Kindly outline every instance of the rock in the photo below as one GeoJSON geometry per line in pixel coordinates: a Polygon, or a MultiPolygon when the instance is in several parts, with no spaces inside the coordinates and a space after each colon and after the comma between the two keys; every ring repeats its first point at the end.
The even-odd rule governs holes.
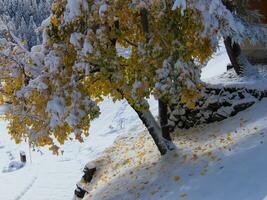
{"type": "Polygon", "coordinates": [[[7,173],[16,171],[24,167],[25,165],[25,163],[18,161],[11,161],[8,166],[9,167],[7,167],[3,169],[3,173],[7,173]]]}
{"type": "Polygon", "coordinates": [[[75,196],[81,199],[85,196],[86,192],[86,191],[77,185],[76,184],[77,188],[76,188],[74,193],[75,195],[75,196]]]}
{"type": "Polygon", "coordinates": [[[211,118],[209,122],[209,123],[217,121],[221,121],[227,118],[226,116],[221,115],[217,113],[214,113],[211,118]]]}
{"type": "Polygon", "coordinates": [[[75,186],[77,187],[74,192],[76,200],[77,198],[82,199],[84,197],[87,192],[83,187],[82,185],[85,184],[89,184],[93,178],[94,175],[96,171],[96,163],[92,161],[93,162],[89,162],[85,167],[83,171],[84,173],[83,177],[82,175],[82,180],[75,186]]]}
{"type": "Polygon", "coordinates": [[[255,104],[255,101],[251,102],[248,102],[236,105],[233,107],[234,111],[232,114],[232,116],[233,116],[239,112],[244,110],[250,107],[254,104],[255,104]]]}
{"type": "Polygon", "coordinates": [[[93,178],[94,175],[96,171],[96,167],[90,168],[89,168],[86,166],[83,171],[84,173],[83,178],[86,183],[90,183],[93,178]]]}

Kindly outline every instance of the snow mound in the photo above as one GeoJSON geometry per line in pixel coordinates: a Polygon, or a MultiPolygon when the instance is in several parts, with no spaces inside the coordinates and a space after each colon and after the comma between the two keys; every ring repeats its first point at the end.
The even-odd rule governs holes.
{"type": "Polygon", "coordinates": [[[8,165],[8,167],[5,167],[2,172],[5,173],[13,172],[18,170],[24,167],[25,165],[26,164],[19,161],[11,161],[8,165]]]}

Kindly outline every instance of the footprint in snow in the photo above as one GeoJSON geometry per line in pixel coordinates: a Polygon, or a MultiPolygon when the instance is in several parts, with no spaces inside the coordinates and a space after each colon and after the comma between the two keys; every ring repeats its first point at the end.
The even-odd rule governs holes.
{"type": "Polygon", "coordinates": [[[13,155],[10,151],[7,151],[6,154],[8,154],[9,160],[11,160],[11,161],[15,159],[13,155]]]}

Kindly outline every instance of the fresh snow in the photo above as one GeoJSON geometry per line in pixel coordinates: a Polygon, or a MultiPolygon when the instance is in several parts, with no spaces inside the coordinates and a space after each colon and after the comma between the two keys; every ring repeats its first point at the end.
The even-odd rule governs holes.
{"type": "MultiPolygon", "coordinates": [[[[94,121],[90,129],[90,135],[83,144],[73,141],[68,142],[63,146],[62,151],[64,151],[63,155],[57,156],[53,155],[46,148],[42,149],[37,149],[31,152],[32,158],[32,164],[30,161],[29,146],[25,143],[16,146],[7,134],[6,125],[4,121],[0,122],[0,128],[1,132],[0,139],[0,200],[60,200],[71,199],[77,182],[81,177],[83,168],[88,161],[97,158],[106,147],[111,146],[117,136],[126,133],[139,133],[145,129],[133,110],[128,105],[126,101],[113,103],[111,99],[107,99],[100,105],[102,113],[99,119],[94,121]],[[13,161],[19,161],[19,155],[20,151],[26,151],[28,162],[25,167],[13,172],[5,173],[2,171],[13,161]]],[[[155,115],[157,108],[155,101],[149,100],[155,115]]]]}
{"type": "Polygon", "coordinates": [[[203,127],[196,128],[185,131],[179,131],[174,139],[177,146],[177,150],[164,157],[160,157],[155,146],[147,133],[141,134],[137,137],[122,137],[98,159],[99,170],[90,185],[85,188],[91,193],[84,199],[89,200],[134,200],[138,199],[143,200],[180,200],[178,199],[199,200],[264,200],[267,196],[267,175],[266,171],[267,165],[266,155],[267,147],[267,141],[266,137],[267,131],[267,100],[265,99],[254,106],[230,119],[203,127]]]}
{"type": "Polygon", "coordinates": [[[247,87],[245,88],[251,89],[266,90],[267,88],[267,67],[263,65],[255,65],[257,66],[253,66],[253,69],[260,72],[259,74],[247,76],[242,76],[244,77],[237,76],[233,69],[230,70],[219,75],[216,75],[210,78],[204,78],[204,81],[213,85],[214,86],[220,87],[224,86],[242,88],[247,87]]]}
{"type": "Polygon", "coordinates": [[[172,10],[176,10],[177,8],[181,8],[182,12],[183,14],[183,12],[186,8],[186,1],[184,0],[176,0],[174,3],[173,8],[172,6],[172,10]]]}
{"type": "MultiPolygon", "coordinates": [[[[91,192],[85,199],[108,200],[177,200],[181,199],[196,200],[267,200],[267,188],[266,184],[267,178],[267,161],[266,157],[267,147],[266,135],[267,131],[267,100],[263,100],[247,110],[230,119],[215,124],[179,132],[175,139],[178,150],[165,157],[160,157],[148,134],[144,132],[144,127],[134,111],[128,106],[127,102],[123,101],[114,103],[108,98],[100,105],[102,113],[100,117],[92,123],[90,135],[83,144],[73,141],[67,142],[62,148],[63,155],[56,156],[51,154],[46,148],[30,150],[26,142],[16,146],[7,134],[5,121],[0,121],[0,200],[59,200],[72,199],[76,183],[80,180],[84,166],[89,161],[98,159],[100,164],[96,176],[86,189],[91,192]],[[12,161],[19,161],[20,150],[26,152],[28,162],[25,166],[10,172],[4,171],[12,161]],[[114,142],[119,135],[119,139],[114,142]]],[[[230,81],[229,72],[225,73],[229,61],[223,47],[214,57],[203,70],[202,79],[211,83],[222,84],[226,77],[230,81]]],[[[157,115],[157,103],[152,98],[150,102],[152,114],[157,115]]],[[[238,80],[232,84],[247,83],[246,79],[238,80]]]]}
{"type": "Polygon", "coordinates": [[[205,81],[215,76],[221,75],[222,73],[226,72],[227,66],[229,63],[230,65],[230,61],[226,52],[226,49],[224,48],[223,41],[222,43],[221,41],[219,50],[215,53],[213,59],[210,60],[205,68],[202,69],[202,71],[201,78],[205,81]]]}

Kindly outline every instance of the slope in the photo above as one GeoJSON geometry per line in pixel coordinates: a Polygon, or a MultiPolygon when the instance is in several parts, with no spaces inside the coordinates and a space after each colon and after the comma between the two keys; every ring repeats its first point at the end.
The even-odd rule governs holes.
{"type": "Polygon", "coordinates": [[[180,199],[197,200],[264,200],[267,196],[267,185],[266,187],[267,175],[266,171],[267,163],[266,155],[267,149],[267,142],[266,138],[267,130],[267,100],[263,100],[247,110],[230,119],[203,127],[192,129],[188,131],[180,131],[175,134],[175,142],[177,146],[177,150],[163,158],[155,151],[155,147],[148,134],[143,133],[136,137],[129,136],[118,139],[112,147],[106,150],[104,154],[96,162],[98,170],[91,184],[85,186],[89,193],[86,200],[96,199],[100,200],[176,200],[180,199]]]}

